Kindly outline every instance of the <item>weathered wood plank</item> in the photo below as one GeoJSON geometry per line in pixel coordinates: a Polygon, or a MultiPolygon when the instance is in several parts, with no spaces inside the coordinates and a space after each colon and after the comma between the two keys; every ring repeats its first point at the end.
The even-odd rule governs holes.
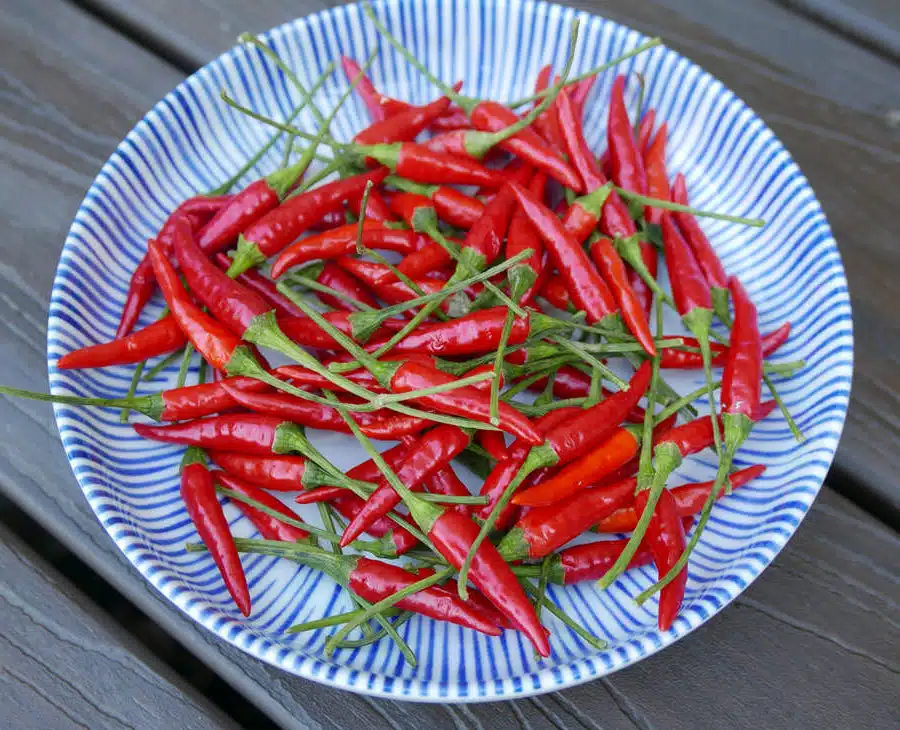
{"type": "Polygon", "coordinates": [[[237,728],[231,721],[121,628],[6,528],[0,526],[0,647],[0,686],[4,699],[0,706],[0,726],[25,730],[70,727],[88,727],[92,730],[153,727],[202,728],[237,728]]]}
{"type": "MultiPolygon", "coordinates": [[[[605,0],[570,0],[571,5],[621,21],[651,35],[662,35],[668,44],[709,69],[761,114],[790,150],[818,193],[840,245],[850,284],[856,327],[857,355],[853,405],[835,462],[842,491],[896,524],[900,522],[900,484],[894,476],[900,469],[900,452],[895,447],[900,416],[900,375],[893,365],[900,357],[900,325],[891,314],[900,304],[900,292],[893,282],[893,273],[900,264],[900,251],[895,244],[891,183],[900,170],[900,128],[897,124],[896,88],[900,88],[900,68],[826,28],[808,21],[774,0],[723,3],[716,0],[660,0],[626,4],[605,0]]],[[[257,32],[333,4],[330,0],[266,0],[248,5],[238,0],[205,1],[185,7],[176,0],[90,0],[108,17],[124,23],[195,65],[201,65],[232,45],[237,34],[245,29],[257,32]]],[[[894,17],[889,11],[876,17],[894,17]]]]}
{"type": "MultiPolygon", "coordinates": [[[[243,655],[186,620],[135,573],[102,530],[79,492],[63,455],[50,411],[36,404],[0,399],[0,487],[100,574],[247,697],[285,728],[378,727],[578,727],[692,727],[716,707],[739,727],[758,717],[752,708],[764,705],[768,727],[800,727],[830,717],[850,717],[859,726],[889,726],[887,698],[897,694],[897,625],[891,617],[897,606],[896,537],[834,495],[826,493],[785,553],[736,606],[678,646],[605,680],[536,700],[467,707],[431,707],[364,699],[297,679],[243,655]],[[704,691],[685,688],[672,677],[705,677],[704,691]],[[810,673],[810,667],[827,667],[827,671],[810,673]]],[[[99,166],[131,124],[180,77],[172,68],[63,3],[14,1],[0,19],[0,37],[4,43],[5,101],[0,148],[0,210],[7,224],[0,262],[0,382],[43,388],[46,301],[57,256],[73,212],[99,166]]]]}

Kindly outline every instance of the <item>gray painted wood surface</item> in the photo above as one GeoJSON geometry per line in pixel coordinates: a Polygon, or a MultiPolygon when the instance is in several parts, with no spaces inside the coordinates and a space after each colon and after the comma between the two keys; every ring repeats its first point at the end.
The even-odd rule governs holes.
{"type": "MultiPolygon", "coordinates": [[[[667,44],[710,70],[755,109],[782,139],[816,190],[838,240],[848,276],[853,304],[857,353],[852,407],[836,460],[838,486],[849,496],[866,502],[900,525],[900,450],[896,449],[896,424],[900,416],[900,375],[894,364],[900,359],[900,324],[893,314],[900,302],[894,275],[900,259],[894,228],[894,185],[900,170],[900,67],[773,0],[651,0],[634,4],[609,0],[570,0],[569,4],[620,21],[646,33],[662,36],[667,44]]],[[[335,4],[330,0],[263,0],[249,4],[239,0],[203,0],[185,4],[177,0],[89,0],[89,6],[158,47],[187,69],[202,65],[231,46],[241,31],[260,32],[301,15],[335,4]]],[[[896,19],[890,2],[870,2],[870,12],[896,19]]]]}
{"type": "MultiPolygon", "coordinates": [[[[779,560],[734,605],[686,640],[636,666],[599,681],[537,699],[476,706],[426,706],[371,700],[300,680],[243,655],[183,618],[129,566],[94,518],[65,461],[50,410],[36,403],[0,399],[0,488],[87,563],[252,702],[285,728],[371,727],[500,728],[526,727],[649,728],[847,726],[881,728],[900,722],[890,698],[900,694],[897,536],[827,488],[779,560]]],[[[74,211],[100,165],[135,121],[182,77],[182,73],[70,5],[54,0],[9,0],[2,16],[4,106],[0,121],[0,205],[6,233],[0,245],[0,382],[38,389],[45,387],[44,344],[48,294],[58,253],[74,211]]],[[[771,69],[746,87],[765,100],[764,87],[775,84],[768,120],[787,129],[807,129],[796,139],[821,178],[820,195],[831,189],[831,222],[863,231],[849,240],[859,267],[871,266],[873,283],[862,290],[856,318],[884,318],[887,334],[869,336],[888,360],[897,348],[885,308],[893,250],[888,238],[888,165],[882,160],[887,146],[878,117],[845,101],[830,101],[786,72],[771,69]],[[800,145],[804,136],[832,140],[851,160],[815,161],[815,144],[800,145]],[[868,265],[865,256],[882,256],[868,265]],[[850,182],[838,184],[845,171],[850,182]]],[[[730,84],[750,67],[748,53],[702,25],[681,20],[678,42],[730,84]],[[700,59],[701,39],[714,44],[711,60],[700,59]]],[[[883,393],[869,405],[889,424],[898,375],[885,366],[881,380],[875,372],[868,386],[883,393]]],[[[675,25],[679,16],[672,10],[663,18],[647,10],[645,21],[631,21],[651,33],[675,25]]],[[[890,465],[897,432],[886,431],[875,445],[890,465]]],[[[272,4],[258,2],[249,10],[261,27],[279,21],[266,15],[272,4]]],[[[877,103],[863,71],[849,80],[858,84],[866,104],[877,103]]],[[[887,475],[888,466],[870,451],[856,457],[887,475]]],[[[206,28],[216,24],[201,14],[206,28]]]]}
{"type": "Polygon", "coordinates": [[[128,633],[117,626],[92,603],[6,528],[0,526],[0,665],[0,727],[27,730],[74,727],[107,730],[147,727],[205,730],[237,728],[204,698],[198,696],[176,675],[128,633]]]}

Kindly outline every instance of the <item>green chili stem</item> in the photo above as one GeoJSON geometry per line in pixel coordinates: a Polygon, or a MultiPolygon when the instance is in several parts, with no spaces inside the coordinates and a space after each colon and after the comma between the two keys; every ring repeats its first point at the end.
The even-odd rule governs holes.
{"type": "Polygon", "coordinates": [[[152,381],[165,369],[181,358],[183,353],[183,348],[181,348],[171,353],[155,365],[141,378],[143,382],[152,381]]]}
{"type": "MultiPolygon", "coordinates": [[[[126,400],[130,400],[134,398],[137,390],[146,361],[142,361],[136,367],[126,395],[126,400]]],[[[131,409],[127,406],[122,406],[119,417],[120,423],[126,423],[131,409]]]]}
{"type": "Polygon", "coordinates": [[[506,347],[511,333],[515,318],[515,314],[512,309],[507,309],[506,316],[497,349],[494,363],[493,378],[490,391],[490,421],[492,425],[499,425],[500,384],[503,373],[503,366],[506,347]]]}
{"type": "Polygon", "coordinates": [[[646,206],[691,214],[695,216],[715,219],[760,228],[767,224],[763,219],[753,218],[747,218],[698,209],[670,201],[645,196],[617,186],[616,189],[620,196],[646,206]]]}
{"type": "Polygon", "coordinates": [[[307,289],[330,295],[355,307],[362,311],[368,311],[372,312],[377,311],[373,307],[356,299],[345,293],[332,288],[313,279],[297,274],[291,274],[288,279],[289,283],[297,284],[307,289]]]}
{"type": "Polygon", "coordinates": [[[583,349],[580,344],[564,338],[557,338],[548,338],[552,342],[560,346],[576,355],[587,363],[592,367],[598,370],[611,382],[621,389],[628,390],[628,383],[614,373],[604,364],[590,353],[583,349]]]}
{"type": "MultiPolygon", "coordinates": [[[[544,605],[548,611],[582,639],[595,649],[602,650],[607,647],[607,642],[591,634],[565,612],[553,603],[549,602],[544,605]]],[[[535,596],[538,590],[534,586],[528,579],[520,579],[520,583],[530,595],[535,596]]]]}

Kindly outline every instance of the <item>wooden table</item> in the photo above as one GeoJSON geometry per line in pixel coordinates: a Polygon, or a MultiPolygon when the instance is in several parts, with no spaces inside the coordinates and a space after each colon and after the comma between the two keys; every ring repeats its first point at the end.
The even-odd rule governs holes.
{"type": "MultiPolygon", "coordinates": [[[[760,113],[786,144],[818,193],[840,244],[853,294],[857,360],[852,407],[834,466],[812,512],[771,568],[722,614],[665,652],[609,677],[544,697],[485,705],[427,706],[366,699],[295,678],[244,655],[186,619],[154,591],[123,558],[91,513],[66,463],[49,408],[28,402],[0,399],[0,482],[5,526],[0,526],[0,662],[5,697],[0,706],[0,726],[9,728],[234,727],[226,713],[256,727],[535,728],[900,727],[900,682],[900,538],[900,368],[900,254],[896,226],[900,143],[900,6],[887,0],[783,0],[650,0],[640,3],[577,0],[574,4],[656,35],[709,69],[760,113]],[[115,622],[114,615],[138,616],[146,631],[115,622]]],[[[46,387],[44,344],[49,288],[66,230],[96,171],[135,121],[186,75],[227,48],[241,30],[259,31],[332,3],[313,0],[39,0],[6,0],[1,18],[3,93],[0,198],[5,226],[0,265],[0,382],[38,389],[46,387]]]]}

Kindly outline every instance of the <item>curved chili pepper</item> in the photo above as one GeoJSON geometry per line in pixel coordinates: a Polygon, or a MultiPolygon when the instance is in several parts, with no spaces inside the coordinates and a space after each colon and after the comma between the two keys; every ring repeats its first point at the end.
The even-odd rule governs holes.
{"type": "Polygon", "coordinates": [[[175,270],[155,242],[151,242],[149,248],[153,268],[166,302],[175,321],[194,347],[213,368],[224,371],[235,349],[242,345],[242,341],[227,328],[201,310],[191,299],[185,290],[175,270]]]}
{"type": "Polygon", "coordinates": [[[452,259],[448,251],[438,243],[432,242],[427,244],[417,251],[406,256],[396,268],[409,278],[417,280],[433,272],[439,271],[452,264],[452,259]]]}
{"type": "Polygon", "coordinates": [[[225,386],[241,392],[259,392],[268,390],[269,386],[257,380],[250,378],[236,377],[221,381],[170,389],[159,394],[162,408],[160,418],[167,421],[185,421],[237,408],[238,404],[231,396],[225,386]]]}
{"type": "MultiPolygon", "coordinates": [[[[559,399],[584,398],[590,396],[591,376],[570,365],[564,365],[555,372],[553,380],[553,395],[559,399]]],[[[643,423],[645,410],[639,406],[634,406],[626,416],[626,420],[632,423],[643,423]]],[[[528,389],[540,393],[546,386],[548,378],[543,378],[534,382],[528,389]]],[[[605,398],[613,393],[604,387],[601,392],[605,398]]]]}
{"type": "Polygon", "coordinates": [[[251,600],[242,565],[226,518],[217,497],[213,478],[206,466],[204,455],[194,448],[186,453],[182,466],[180,492],[189,516],[203,542],[207,547],[217,566],[225,584],[236,605],[244,616],[249,616],[251,611],[251,600]]]}
{"type": "MultiPolygon", "coordinates": [[[[539,135],[556,151],[560,153],[565,153],[565,147],[559,127],[559,122],[554,103],[534,121],[533,126],[539,135]]],[[[550,87],[553,73],[552,64],[548,64],[539,71],[535,84],[535,93],[543,92],[550,87]]],[[[568,93],[564,89],[558,96],[568,93]]]]}
{"type": "MultiPolygon", "coordinates": [[[[563,551],[552,558],[549,573],[550,580],[555,583],[569,585],[584,581],[600,579],[614,565],[628,542],[627,538],[619,540],[605,540],[574,546],[563,551]]],[[[649,564],[652,559],[648,549],[639,549],[632,558],[627,567],[629,569],[649,564]]]]}
{"type": "Polygon", "coordinates": [[[587,192],[595,191],[607,183],[584,137],[581,118],[576,112],[576,108],[568,94],[560,94],[555,101],[555,109],[560,133],[564,147],[573,165],[584,181],[587,192]]]}
{"type": "MultiPolygon", "coordinates": [[[[458,476],[450,465],[436,471],[425,479],[427,491],[434,494],[449,496],[470,496],[470,491],[458,476]]],[[[452,509],[467,514],[471,506],[465,504],[453,505],[452,509]]],[[[498,434],[498,432],[486,431],[481,431],[480,433],[498,434]]]]}
{"type": "MultiPolygon", "coordinates": [[[[372,292],[361,282],[343,267],[332,261],[327,261],[318,272],[315,278],[320,283],[344,294],[354,300],[373,308],[377,308],[377,302],[372,292]]],[[[353,312],[359,309],[343,299],[324,293],[316,292],[317,296],[323,304],[341,310],[353,312]]]]}
{"type": "Polygon", "coordinates": [[[607,238],[597,235],[589,239],[590,255],[600,273],[609,286],[620,309],[622,318],[628,329],[651,357],[656,356],[656,349],[646,314],[641,301],[633,290],[624,265],[612,242],[607,238]]]}
{"type": "Polygon", "coordinates": [[[595,323],[617,312],[617,306],[614,298],[580,245],[569,235],[558,218],[545,206],[527,191],[513,182],[510,187],[523,211],[543,240],[557,268],[566,281],[566,285],[576,306],[586,312],[588,322],[595,323]]]}
{"type": "MultiPolygon", "coordinates": [[[[471,436],[456,426],[441,425],[425,433],[408,448],[407,455],[395,471],[398,478],[411,490],[422,490],[425,486],[425,481],[436,471],[448,466],[450,462],[469,445],[471,436]]],[[[343,531],[340,544],[343,548],[355,540],[368,526],[374,520],[384,516],[401,501],[400,496],[386,481],[382,481],[366,502],[365,507],[343,531]]]]}
{"type": "Polygon", "coordinates": [[[597,447],[576,460],[572,461],[550,478],[513,496],[513,503],[521,506],[540,507],[557,503],[591,484],[596,482],[630,461],[638,451],[639,439],[629,428],[619,428],[597,447]]]}
{"type": "MultiPolygon", "coordinates": [[[[514,266],[506,273],[510,284],[510,295],[513,300],[523,304],[529,303],[537,293],[539,281],[542,277],[544,253],[544,248],[540,237],[524,211],[517,207],[513,214],[509,224],[505,249],[507,258],[511,258],[523,251],[530,248],[533,252],[529,258],[514,266]]],[[[528,184],[528,191],[539,201],[543,201],[547,179],[546,173],[538,172],[528,184]]]]}
{"type": "MultiPolygon", "coordinates": [[[[278,320],[279,326],[285,334],[295,342],[306,347],[321,349],[336,349],[339,345],[329,334],[320,328],[304,314],[299,317],[282,318],[278,320]]],[[[339,312],[328,312],[321,315],[340,331],[350,337],[354,337],[352,322],[350,318],[351,312],[343,311],[339,312]]],[[[403,320],[389,318],[383,321],[378,329],[372,336],[376,338],[391,334],[402,328],[404,324],[403,320]]],[[[325,384],[323,387],[332,387],[325,384]]],[[[315,382],[323,382],[322,379],[315,382]]]]}
{"type": "Polygon", "coordinates": [[[365,145],[354,147],[356,153],[366,158],[370,158],[385,166],[398,175],[417,182],[432,184],[452,184],[500,187],[503,183],[502,178],[494,171],[473,160],[434,150],[425,145],[412,142],[399,142],[391,144],[365,145]]]}
{"type": "MultiPolygon", "coordinates": [[[[275,311],[279,317],[293,317],[304,316],[302,311],[292,302],[278,291],[276,285],[268,278],[256,270],[251,269],[239,275],[236,279],[239,283],[265,300],[275,311]]],[[[222,269],[227,271],[231,264],[231,259],[225,252],[219,252],[214,257],[215,263],[222,269]]]]}
{"type": "Polygon", "coordinates": [[[257,220],[239,236],[236,255],[228,273],[235,276],[262,263],[269,257],[281,251],[327,213],[339,209],[350,198],[361,197],[368,183],[378,184],[388,175],[388,169],[380,168],[370,172],[329,183],[298,195],[289,196],[279,205],[257,220]]]}
{"type": "Polygon", "coordinates": [[[635,139],[633,128],[625,105],[624,94],[625,76],[618,76],[615,80],[611,91],[607,132],[608,147],[610,154],[610,165],[613,179],[619,187],[642,194],[646,194],[647,186],[646,175],[643,166],[643,161],[635,139]]]}
{"type": "MultiPolygon", "coordinates": [[[[283,393],[259,393],[240,391],[224,382],[220,384],[237,404],[253,412],[277,417],[308,427],[345,433],[350,431],[339,414],[334,408],[299,398],[283,393]]],[[[394,440],[404,435],[417,433],[428,427],[429,422],[423,419],[384,411],[380,412],[355,412],[354,417],[363,432],[371,438],[378,440],[394,440]]]]}
{"type": "Polygon", "coordinates": [[[174,317],[170,314],[135,332],[109,342],[86,346],[62,356],[57,363],[58,369],[72,369],[95,368],[136,363],[158,355],[165,354],[183,347],[187,340],[174,317]]]}
{"type": "MultiPolygon", "coordinates": [[[[131,332],[145,306],[155,291],[155,280],[148,252],[141,260],[132,275],[116,334],[116,340],[124,337],[131,332]]],[[[186,219],[192,230],[198,230],[232,198],[228,195],[208,198],[200,196],[186,200],[171,214],[160,229],[157,238],[167,255],[171,250],[171,240],[175,222],[186,219]]]]}
{"type": "Polygon", "coordinates": [[[143,424],[133,424],[133,428],[138,435],[152,440],[227,451],[237,451],[249,454],[267,456],[275,454],[276,439],[279,427],[286,423],[283,418],[254,414],[239,413],[207,417],[192,421],[162,426],[143,424]]]}
{"type": "Polygon", "coordinates": [[[346,56],[341,56],[341,63],[348,80],[356,83],[355,89],[362,99],[374,121],[379,121],[409,109],[411,105],[405,102],[388,97],[377,91],[372,82],[364,73],[356,61],[346,56]]]}
{"type": "Polygon", "coordinates": [[[552,505],[529,510],[503,538],[496,548],[506,561],[511,562],[527,559],[540,559],[580,535],[601,520],[634,500],[634,492],[637,480],[632,478],[612,485],[595,487],[572,494],[567,498],[552,505]]]}
{"type": "MultiPolygon", "coordinates": [[[[660,578],[667,575],[670,569],[674,567],[686,546],[685,533],[675,502],[669,490],[663,489],[657,502],[642,542],[650,552],[659,574],[660,578]]],[[[681,569],[676,578],[663,587],[661,591],[658,610],[658,627],[664,632],[669,629],[677,616],[683,601],[688,574],[687,565],[681,569]]],[[[647,507],[650,490],[640,490],[634,498],[635,512],[642,513],[647,507]]]]}
{"type": "Polygon", "coordinates": [[[437,131],[446,131],[468,127],[469,123],[468,117],[462,109],[452,107],[443,114],[432,122],[431,128],[437,131]]]}
{"type": "Polygon", "coordinates": [[[586,77],[574,85],[570,93],[574,108],[579,116],[583,116],[585,104],[590,93],[597,80],[597,74],[586,77]]]}
{"type": "MultiPolygon", "coordinates": [[[[703,365],[702,357],[699,352],[672,348],[664,348],[660,353],[660,369],[701,369],[703,365]]],[[[792,326],[790,322],[786,322],[777,329],[761,337],[761,347],[764,360],[775,353],[789,338],[792,326]]],[[[714,357],[711,361],[711,366],[720,367],[724,365],[728,356],[728,347],[717,343],[709,343],[714,357]]],[[[699,343],[695,338],[683,337],[683,347],[699,348],[699,343]]]]}
{"type": "Polygon", "coordinates": [[[757,311],[738,278],[733,276],[729,280],[728,285],[735,311],[728,355],[723,373],[721,396],[723,419],[727,439],[729,429],[728,422],[745,421],[744,425],[735,425],[742,431],[747,426],[746,422],[752,422],[754,413],[760,403],[762,372],[762,352],[761,339],[757,323],[757,311]]]}
{"type": "MultiPolygon", "coordinates": [[[[368,286],[382,299],[389,304],[397,304],[419,298],[419,293],[414,291],[404,282],[396,280],[389,268],[381,264],[351,257],[341,257],[336,264],[364,282],[368,286]]],[[[422,278],[415,281],[416,285],[426,294],[436,293],[444,287],[445,281],[435,278],[422,278]]],[[[458,297],[442,301],[440,306],[445,311],[452,306],[453,301],[466,295],[462,294],[458,297]]]]}
{"type": "MultiPolygon", "coordinates": [[[[714,480],[705,482],[686,484],[669,490],[675,502],[679,517],[684,518],[693,516],[701,510],[714,484],[714,480]]],[[[619,509],[597,523],[595,530],[602,533],[623,533],[632,531],[637,524],[639,516],[634,506],[630,505],[619,509]]],[[[766,467],[761,465],[756,465],[731,473],[728,478],[732,488],[737,488],[745,485],[765,472],[766,467]]]]}
{"type": "MultiPolygon", "coordinates": [[[[298,240],[283,251],[272,265],[271,274],[272,278],[279,278],[290,268],[310,261],[333,259],[355,252],[358,241],[359,227],[357,223],[345,225],[319,234],[298,240]]],[[[403,254],[409,254],[418,248],[417,244],[420,235],[412,231],[387,228],[377,222],[364,221],[361,242],[368,248],[393,251],[403,254]]]]}
{"type": "Polygon", "coordinates": [[[476,440],[481,447],[496,461],[501,461],[505,459],[509,456],[508,448],[503,434],[499,432],[482,430],[476,434],[476,440]]]}
{"type": "Polygon", "coordinates": [[[645,159],[648,150],[653,138],[653,131],[655,127],[656,115],[656,110],[653,108],[648,108],[641,118],[638,130],[638,145],[645,159]]]}
{"type": "MultiPolygon", "coordinates": [[[[418,352],[451,357],[483,354],[495,351],[500,341],[508,310],[504,305],[471,312],[461,317],[444,322],[422,325],[393,347],[394,353],[409,352],[418,352]]],[[[530,312],[529,316],[515,319],[508,340],[509,345],[521,344],[531,337],[555,328],[559,322],[536,312],[530,312]]]]}
{"type": "Polygon", "coordinates": [[[395,113],[384,119],[376,121],[354,137],[354,142],[359,145],[372,145],[402,142],[411,142],[437,118],[450,107],[450,98],[442,97],[430,103],[422,106],[415,106],[395,113]]]}
{"type": "Polygon", "coordinates": [[[311,225],[308,230],[314,232],[320,233],[345,224],[347,221],[346,213],[343,211],[332,211],[325,214],[318,222],[311,225]]]}
{"type": "MultiPolygon", "coordinates": [[[[647,194],[651,197],[663,200],[669,200],[671,195],[666,164],[667,123],[663,122],[656,136],[643,153],[643,158],[647,181],[647,194]]],[[[645,216],[648,222],[656,224],[661,223],[662,209],[646,206],[645,211],[645,216]]],[[[643,144],[640,149],[644,149],[643,144]]]]}
{"type": "Polygon", "coordinates": [[[272,491],[298,491],[304,489],[303,480],[306,461],[303,457],[290,455],[277,455],[269,453],[265,455],[254,455],[236,451],[229,451],[210,447],[208,454],[213,463],[229,474],[239,479],[272,491]]]}
{"type": "MultiPolygon", "coordinates": [[[[670,215],[666,213],[662,218],[662,227],[666,262],[669,269],[673,296],[677,310],[684,319],[698,308],[712,311],[712,301],[709,286],[692,252],[676,227],[670,215]]],[[[702,335],[695,333],[699,340],[702,335]]]]}
{"type": "MultiPolygon", "coordinates": [[[[294,542],[305,539],[308,535],[306,531],[293,525],[288,524],[245,502],[238,500],[233,500],[234,504],[247,516],[259,532],[263,539],[290,542],[294,542]]],[[[278,499],[259,487],[235,477],[223,471],[213,471],[212,475],[215,482],[228,489],[238,493],[264,505],[270,509],[297,521],[301,518],[278,499]]]]}
{"type": "MultiPolygon", "coordinates": [[[[394,221],[394,216],[392,215],[388,204],[376,188],[372,187],[369,190],[365,214],[365,221],[384,223],[388,221],[394,221]]],[[[357,220],[361,217],[361,207],[362,199],[354,196],[348,200],[348,205],[352,213],[356,216],[357,220]]],[[[346,221],[342,219],[338,225],[342,224],[346,221]]]]}
{"type": "Polygon", "coordinates": [[[540,288],[538,294],[545,299],[552,305],[557,308],[564,311],[577,311],[567,288],[561,276],[557,276],[558,272],[555,273],[545,279],[540,288]]]}
{"type": "MultiPolygon", "coordinates": [[[[723,266],[711,244],[693,215],[682,212],[673,212],[674,218],[695,256],[713,296],[715,310],[719,317],[727,319],[728,307],[728,280],[723,266]]],[[[684,205],[689,205],[686,183],[684,176],[680,173],[675,178],[672,189],[672,201],[684,205]]]]}
{"type": "Polygon", "coordinates": [[[430,199],[433,206],[439,218],[455,226],[463,228],[470,228],[481,216],[484,212],[485,205],[478,199],[465,194],[448,185],[426,185],[394,177],[390,177],[385,181],[403,192],[410,193],[430,199]]]}
{"type": "MultiPolygon", "coordinates": [[[[575,170],[567,163],[546,143],[538,135],[533,129],[526,128],[509,138],[499,143],[500,147],[543,171],[566,187],[579,193],[584,192],[584,184],[575,170]]],[[[473,126],[480,131],[497,132],[519,121],[518,116],[510,109],[495,101],[482,101],[471,110],[470,118],[473,126]]]]}

